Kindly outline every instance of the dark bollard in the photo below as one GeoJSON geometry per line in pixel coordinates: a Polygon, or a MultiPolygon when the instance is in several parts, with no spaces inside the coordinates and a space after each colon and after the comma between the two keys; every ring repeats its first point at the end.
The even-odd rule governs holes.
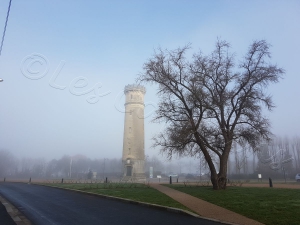
{"type": "Polygon", "coordinates": [[[107,176],[105,182],[106,184],[107,182],[107,176]]]}
{"type": "Polygon", "coordinates": [[[272,187],[273,187],[272,180],[273,179],[269,178],[269,186],[272,187]]]}
{"type": "Polygon", "coordinates": [[[30,176],[29,183],[31,183],[31,178],[30,176]]]}
{"type": "Polygon", "coordinates": [[[4,183],[6,180],[6,178],[4,178],[4,183]]]}
{"type": "Polygon", "coordinates": [[[62,177],[61,183],[65,182],[64,181],[64,179],[62,177]]]}
{"type": "Polygon", "coordinates": [[[170,175],[170,179],[169,183],[172,184],[172,177],[170,175]]]}

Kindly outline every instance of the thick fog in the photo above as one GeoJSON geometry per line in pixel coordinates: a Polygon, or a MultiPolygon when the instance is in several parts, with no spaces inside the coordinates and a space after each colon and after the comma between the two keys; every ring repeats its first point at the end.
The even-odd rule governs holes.
{"type": "MultiPolygon", "coordinates": [[[[125,100],[123,92],[125,85],[135,83],[136,76],[143,71],[143,65],[153,54],[158,47],[172,49],[191,43],[191,52],[201,50],[206,54],[212,51],[218,37],[230,42],[237,58],[241,58],[253,40],[264,39],[271,44],[272,61],[286,70],[285,78],[265,91],[272,95],[276,108],[268,115],[272,124],[272,132],[283,139],[299,136],[300,116],[300,108],[298,99],[300,95],[299,57],[300,47],[300,1],[211,1],[132,1],[128,2],[94,1],[51,1],[16,1],[12,3],[5,39],[0,60],[0,96],[0,148],[2,163],[6,156],[19,165],[12,169],[22,171],[22,165],[47,165],[53,160],[59,161],[80,158],[89,161],[81,171],[92,169],[105,172],[104,161],[108,158],[107,171],[113,170],[108,165],[116,165],[122,154],[124,122],[124,106],[125,100]],[[93,168],[93,163],[102,166],[93,168]]],[[[156,86],[146,86],[145,105],[145,152],[149,159],[166,162],[166,157],[159,154],[159,148],[151,148],[151,137],[164,129],[164,124],[151,124],[158,101],[156,86]]],[[[197,173],[198,159],[186,159],[181,165],[175,160],[170,168],[160,168],[164,173],[174,172],[197,173]]],[[[239,158],[233,152],[231,159],[235,168],[232,173],[236,174],[254,171],[258,166],[250,166],[257,156],[247,158],[249,167],[236,166],[239,158]]],[[[8,1],[0,1],[0,31],[4,26],[8,1]]],[[[61,168],[49,174],[70,173],[70,168],[65,171],[61,168]]],[[[291,149],[291,156],[298,158],[297,151],[294,156],[291,149]]]]}

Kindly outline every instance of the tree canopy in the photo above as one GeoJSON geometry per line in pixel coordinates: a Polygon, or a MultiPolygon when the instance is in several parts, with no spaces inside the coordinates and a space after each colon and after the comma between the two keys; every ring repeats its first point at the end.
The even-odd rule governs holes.
{"type": "Polygon", "coordinates": [[[144,65],[144,71],[138,77],[138,82],[158,84],[158,94],[160,98],[154,122],[165,122],[167,125],[164,131],[154,137],[154,146],[160,146],[162,152],[166,153],[170,158],[175,154],[180,156],[187,155],[194,156],[202,152],[211,172],[211,179],[214,189],[225,189],[227,179],[227,161],[234,141],[242,145],[247,143],[255,150],[262,139],[270,140],[270,122],[267,117],[262,114],[264,108],[271,111],[274,106],[270,95],[265,91],[269,84],[278,82],[284,73],[283,69],[269,61],[271,57],[270,46],[265,40],[254,41],[250,46],[244,57],[236,63],[235,54],[231,53],[229,43],[222,40],[217,40],[214,51],[210,55],[205,55],[200,52],[194,54],[192,60],[188,60],[186,56],[190,45],[174,50],[165,50],[159,49],[144,65]]]}

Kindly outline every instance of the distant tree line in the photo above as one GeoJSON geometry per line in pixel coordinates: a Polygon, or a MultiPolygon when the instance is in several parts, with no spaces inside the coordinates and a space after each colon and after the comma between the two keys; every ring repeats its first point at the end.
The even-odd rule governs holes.
{"type": "MultiPolygon", "coordinates": [[[[121,178],[123,170],[121,158],[105,158],[91,159],[83,155],[79,155],[71,156],[65,155],[58,159],[52,159],[48,161],[43,158],[33,158],[27,157],[20,159],[9,151],[5,150],[0,150],[0,177],[27,178],[31,177],[53,179],[59,178],[86,179],[96,172],[96,179],[102,179],[109,177],[121,178]]],[[[254,152],[249,145],[234,145],[228,161],[228,178],[233,180],[242,179],[257,179],[260,173],[264,179],[272,178],[275,179],[294,179],[296,173],[300,173],[300,137],[289,138],[287,137],[275,137],[268,143],[261,143],[258,150],[254,152]]],[[[209,179],[210,173],[207,163],[204,158],[200,153],[196,160],[192,159],[178,160],[174,159],[170,161],[160,156],[145,157],[145,172],[147,177],[150,177],[149,168],[153,167],[153,178],[157,177],[157,175],[166,176],[170,174],[178,174],[181,179],[185,179],[188,174],[192,174],[195,179],[209,179]]],[[[193,176],[188,176],[189,180],[193,176]]]]}
{"type": "Polygon", "coordinates": [[[253,151],[249,146],[233,146],[233,154],[229,162],[229,178],[236,179],[244,179],[242,178],[257,179],[259,174],[261,174],[263,179],[268,179],[269,177],[279,179],[295,179],[295,174],[300,172],[300,138],[298,137],[291,138],[278,136],[273,138],[270,142],[266,143],[262,143],[254,154],[253,151]]]}
{"type": "Polygon", "coordinates": [[[122,164],[121,159],[115,158],[111,159],[105,158],[95,159],[91,159],[85,156],[81,155],[70,156],[66,155],[63,156],[59,159],[54,159],[47,161],[43,158],[25,158],[19,159],[7,150],[0,150],[0,177],[7,177],[26,178],[30,177],[39,178],[57,178],[86,179],[89,172],[96,172],[96,178],[101,179],[107,176],[111,176],[120,177],[122,172],[122,164]]]}

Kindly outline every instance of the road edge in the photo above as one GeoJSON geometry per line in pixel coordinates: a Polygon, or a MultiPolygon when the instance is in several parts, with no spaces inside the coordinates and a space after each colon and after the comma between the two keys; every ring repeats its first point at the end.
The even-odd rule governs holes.
{"type": "Polygon", "coordinates": [[[137,201],[129,199],[122,198],[113,196],[111,196],[89,192],[67,188],[51,186],[44,184],[36,183],[32,183],[30,184],[44,186],[54,188],[70,191],[76,192],[89,195],[105,198],[107,198],[113,200],[121,201],[126,202],[132,204],[137,204],[149,207],[157,208],[161,210],[164,210],[173,212],[186,215],[188,216],[192,216],[198,218],[220,223],[220,224],[229,225],[240,225],[238,224],[225,222],[215,219],[204,217],[186,210],[165,206],[155,204],[144,202],[137,201]]]}
{"type": "Polygon", "coordinates": [[[9,201],[1,195],[0,196],[0,204],[4,205],[7,211],[7,212],[13,220],[14,221],[16,225],[33,225],[21,211],[17,208],[9,201]]]}

